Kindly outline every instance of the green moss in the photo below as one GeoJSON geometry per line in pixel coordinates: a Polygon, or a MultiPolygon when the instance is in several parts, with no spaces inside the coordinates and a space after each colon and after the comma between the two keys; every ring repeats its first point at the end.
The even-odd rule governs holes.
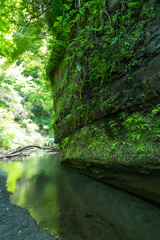
{"type": "Polygon", "coordinates": [[[134,165],[135,163],[144,166],[150,160],[155,159],[160,162],[160,156],[159,152],[160,146],[160,104],[149,114],[141,113],[134,113],[128,117],[124,112],[119,116],[121,123],[123,127],[120,128],[118,127],[119,123],[115,121],[111,121],[97,124],[97,126],[93,125],[84,127],[78,130],[74,133],[63,139],[60,144],[64,159],[94,159],[97,161],[105,163],[114,159],[125,165],[131,164],[134,165]]]}
{"type": "MultiPolygon", "coordinates": [[[[54,96],[55,118],[54,129],[59,129],[63,127],[64,131],[61,130],[56,133],[58,139],[62,138],[67,133],[87,124],[88,123],[94,121],[97,116],[102,117],[108,112],[115,108],[115,105],[120,108],[124,107],[119,105],[119,99],[125,95],[125,101],[131,101],[136,98],[141,99],[145,93],[137,91],[137,83],[130,77],[136,63],[134,55],[135,45],[143,39],[144,31],[146,27],[154,16],[155,9],[152,1],[146,2],[141,0],[138,5],[130,4],[130,0],[123,3],[124,10],[119,9],[114,14],[109,16],[106,10],[105,1],[95,1],[84,1],[81,6],[74,9],[70,6],[67,19],[62,17],[60,32],[64,31],[62,35],[58,34],[58,27],[56,28],[57,36],[52,48],[52,52],[48,69],[53,87],[54,96]],[[127,93],[124,91],[110,92],[109,85],[113,80],[113,73],[128,76],[128,80],[133,87],[127,93]],[[59,66],[58,71],[56,66],[59,66]]],[[[119,88],[117,82],[117,89],[119,88]]]]}

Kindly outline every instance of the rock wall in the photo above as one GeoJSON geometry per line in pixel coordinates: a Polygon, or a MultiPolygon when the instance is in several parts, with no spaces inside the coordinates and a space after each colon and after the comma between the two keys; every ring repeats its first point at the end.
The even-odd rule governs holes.
{"type": "MultiPolygon", "coordinates": [[[[109,166],[109,170],[112,176],[112,165],[135,168],[136,174],[159,174],[160,151],[160,10],[158,1],[126,1],[122,3],[119,1],[81,1],[81,5],[78,5],[70,10],[69,25],[69,35],[65,50],[62,51],[61,60],[58,59],[59,67],[57,71],[54,64],[49,69],[51,82],[53,87],[55,116],[54,123],[55,135],[55,139],[62,153],[62,160],[66,162],[88,174],[90,170],[84,166],[92,163],[98,171],[105,166],[109,166]]],[[[123,188],[118,179],[113,183],[100,177],[99,180],[105,181],[116,186],[123,188]]],[[[51,63],[55,61],[54,47],[51,58],[51,63]]],[[[97,178],[96,171],[91,171],[91,176],[97,178]]]]}

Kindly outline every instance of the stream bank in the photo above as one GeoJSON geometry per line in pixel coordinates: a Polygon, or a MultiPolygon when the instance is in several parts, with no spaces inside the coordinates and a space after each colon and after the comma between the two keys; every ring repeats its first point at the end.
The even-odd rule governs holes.
{"type": "Polygon", "coordinates": [[[0,239],[3,240],[37,240],[35,239],[44,240],[53,240],[56,238],[51,237],[48,233],[37,227],[36,223],[34,221],[26,210],[14,204],[10,203],[9,198],[10,193],[6,190],[6,177],[1,171],[0,176],[0,219],[1,217],[0,226],[0,239]]]}

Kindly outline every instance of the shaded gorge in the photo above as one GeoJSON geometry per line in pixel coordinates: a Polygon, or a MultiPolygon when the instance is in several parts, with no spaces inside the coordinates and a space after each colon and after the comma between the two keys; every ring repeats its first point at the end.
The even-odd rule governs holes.
{"type": "Polygon", "coordinates": [[[39,226],[49,232],[54,236],[59,236],[63,240],[115,240],[119,239],[132,240],[139,240],[143,239],[148,240],[160,240],[160,209],[152,205],[137,197],[94,180],[79,173],[74,170],[60,164],[60,154],[48,155],[41,152],[38,154],[33,153],[31,157],[21,159],[23,161],[10,161],[0,162],[0,169],[8,174],[7,183],[8,191],[12,192],[11,198],[11,202],[28,210],[39,226]]]}

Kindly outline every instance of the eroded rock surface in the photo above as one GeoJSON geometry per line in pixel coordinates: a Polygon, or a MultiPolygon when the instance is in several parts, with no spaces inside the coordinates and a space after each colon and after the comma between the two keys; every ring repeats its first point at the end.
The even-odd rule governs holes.
{"type": "Polygon", "coordinates": [[[98,180],[111,185],[119,188],[144,198],[152,201],[158,203],[160,208],[160,170],[156,165],[149,166],[144,169],[143,167],[139,166],[126,166],[112,161],[105,163],[100,162],[91,160],[85,161],[87,160],[80,160],[68,159],[62,163],[70,166],[76,169],[82,173],[91,177],[98,180]]]}

